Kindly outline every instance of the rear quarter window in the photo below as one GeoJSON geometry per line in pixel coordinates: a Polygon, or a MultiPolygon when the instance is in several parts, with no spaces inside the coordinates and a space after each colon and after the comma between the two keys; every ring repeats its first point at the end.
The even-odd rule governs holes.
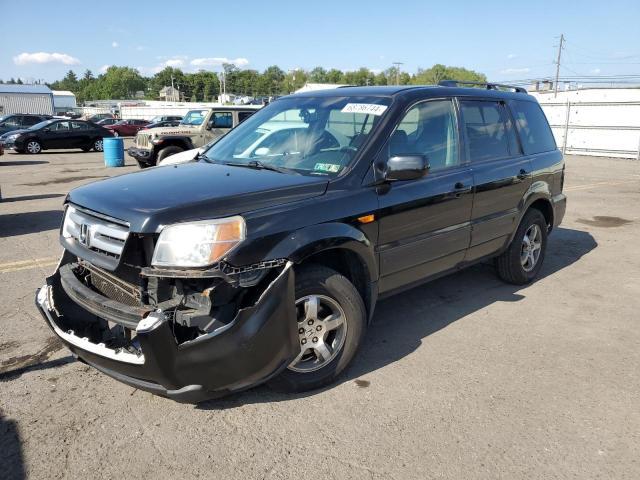
{"type": "Polygon", "coordinates": [[[537,102],[521,101],[511,101],[510,105],[513,115],[518,133],[520,137],[524,153],[528,155],[551,151],[557,148],[552,132],[545,115],[540,106],[537,102]]]}

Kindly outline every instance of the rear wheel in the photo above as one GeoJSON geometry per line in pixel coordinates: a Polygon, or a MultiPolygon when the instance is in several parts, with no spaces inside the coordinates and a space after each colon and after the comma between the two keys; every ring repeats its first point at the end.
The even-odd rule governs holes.
{"type": "Polygon", "coordinates": [[[302,267],[296,278],[296,303],[298,335],[301,349],[299,353],[279,376],[270,381],[270,385],[278,390],[289,392],[298,392],[319,388],[334,381],[352,360],[362,340],[366,326],[366,312],[363,300],[355,287],[347,278],[335,271],[326,267],[315,265],[302,267]]]}
{"type": "Polygon", "coordinates": [[[161,150],[158,155],[157,163],[159,163],[166,158],[177,153],[184,151],[184,149],[180,147],[176,146],[168,146],[161,150]]]}
{"type": "Polygon", "coordinates": [[[40,142],[36,140],[28,140],[26,143],[25,147],[25,151],[30,154],[37,154],[41,152],[42,148],[40,142]]]}
{"type": "Polygon", "coordinates": [[[545,218],[538,209],[530,209],[524,216],[512,241],[507,250],[497,258],[495,262],[499,277],[506,282],[518,285],[530,283],[537,275],[542,266],[546,250],[548,230],[545,218]]]}
{"type": "Polygon", "coordinates": [[[102,152],[103,150],[103,140],[101,139],[95,139],[93,143],[92,148],[97,152],[102,152]]]}
{"type": "Polygon", "coordinates": [[[119,132],[114,130],[113,133],[114,137],[119,137],[119,132]]]}

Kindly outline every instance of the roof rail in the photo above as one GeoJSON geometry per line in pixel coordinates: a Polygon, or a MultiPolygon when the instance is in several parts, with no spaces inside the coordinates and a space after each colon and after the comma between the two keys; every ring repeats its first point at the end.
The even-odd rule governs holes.
{"type": "Polygon", "coordinates": [[[469,85],[484,86],[488,90],[494,90],[509,89],[517,93],[528,93],[526,89],[523,87],[494,83],[484,82],[467,81],[453,80],[443,80],[438,83],[439,86],[452,87],[457,87],[465,85],[469,85]]]}

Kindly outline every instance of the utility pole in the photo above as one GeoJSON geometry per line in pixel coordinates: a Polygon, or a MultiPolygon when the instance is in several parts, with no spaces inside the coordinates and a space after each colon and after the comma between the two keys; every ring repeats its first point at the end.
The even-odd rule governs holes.
{"type": "Polygon", "coordinates": [[[561,54],[563,47],[564,39],[565,41],[563,34],[561,34],[560,39],[557,58],[556,67],[556,72],[554,90],[554,97],[557,97],[558,90],[559,74],[560,70],[561,54]]]}
{"type": "Polygon", "coordinates": [[[393,62],[392,64],[395,66],[396,70],[396,85],[399,85],[400,70],[400,66],[404,64],[401,62],[393,62]]]}

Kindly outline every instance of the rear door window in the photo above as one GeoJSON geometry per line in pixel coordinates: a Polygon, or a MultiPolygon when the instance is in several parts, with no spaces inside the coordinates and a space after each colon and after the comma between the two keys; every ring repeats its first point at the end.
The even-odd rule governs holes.
{"type": "Polygon", "coordinates": [[[85,130],[87,130],[87,126],[85,123],[79,122],[71,122],[71,126],[74,131],[85,130]]]}
{"type": "Polygon", "coordinates": [[[487,101],[461,100],[460,105],[469,158],[473,162],[484,161],[510,157],[517,154],[517,142],[505,111],[499,102],[487,101]]]}
{"type": "Polygon", "coordinates": [[[512,101],[510,104],[518,133],[520,137],[525,154],[528,155],[551,151],[557,148],[551,129],[545,116],[541,108],[537,102],[521,101],[512,101]]]}

